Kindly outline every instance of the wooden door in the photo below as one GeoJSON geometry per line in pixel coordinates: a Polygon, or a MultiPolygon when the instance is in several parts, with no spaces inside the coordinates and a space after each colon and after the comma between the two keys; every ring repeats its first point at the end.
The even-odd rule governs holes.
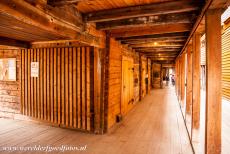
{"type": "Polygon", "coordinates": [[[130,110],[132,105],[134,101],[134,89],[133,81],[134,83],[133,76],[133,69],[134,67],[133,60],[132,58],[124,57],[122,59],[122,91],[121,110],[121,114],[124,115],[130,110]]]}

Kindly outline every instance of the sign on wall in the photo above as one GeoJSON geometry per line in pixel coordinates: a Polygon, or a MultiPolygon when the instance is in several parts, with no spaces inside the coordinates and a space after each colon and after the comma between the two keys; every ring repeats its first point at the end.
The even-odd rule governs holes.
{"type": "Polygon", "coordinates": [[[0,61],[0,81],[16,81],[16,58],[1,58],[0,61]]]}
{"type": "Polygon", "coordinates": [[[31,62],[31,77],[39,77],[39,62],[31,62]]]}

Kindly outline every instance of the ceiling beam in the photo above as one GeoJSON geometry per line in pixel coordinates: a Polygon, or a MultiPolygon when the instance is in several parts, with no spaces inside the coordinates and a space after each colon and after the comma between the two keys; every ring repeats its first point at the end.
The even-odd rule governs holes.
{"type": "Polygon", "coordinates": [[[48,11],[47,11],[37,8],[29,3],[25,1],[20,0],[1,0],[0,3],[0,12],[2,12],[11,16],[20,21],[36,27],[38,27],[44,30],[46,30],[60,36],[61,35],[66,37],[67,38],[73,38],[75,37],[77,32],[82,32],[83,28],[83,24],[76,24],[78,20],[77,17],[74,19],[70,21],[64,20],[63,19],[66,13],[64,11],[61,15],[62,10],[59,10],[59,13],[54,12],[52,9],[48,11]]]}
{"type": "Polygon", "coordinates": [[[105,10],[96,12],[92,12],[84,15],[87,22],[98,22],[116,20],[121,19],[125,19],[133,17],[149,16],[154,15],[166,14],[173,13],[177,13],[194,11],[199,9],[200,4],[191,0],[187,1],[181,1],[183,0],[179,1],[165,2],[138,6],[134,6],[123,8],[109,10],[105,10]]]}
{"type": "Polygon", "coordinates": [[[172,49],[176,50],[180,50],[182,48],[178,46],[172,47],[162,46],[164,47],[134,47],[131,49],[140,50],[159,50],[157,49],[166,50],[174,50],[172,49]]]}
{"type": "Polygon", "coordinates": [[[175,60],[157,60],[151,59],[152,63],[166,64],[174,64],[175,62],[175,60]]]}
{"type": "Polygon", "coordinates": [[[161,43],[155,42],[150,42],[152,43],[148,43],[136,44],[132,44],[128,46],[135,48],[140,47],[173,47],[171,48],[176,47],[183,47],[183,43],[170,43],[172,42],[167,43],[163,43],[159,42],[161,43]]]}
{"type": "Polygon", "coordinates": [[[184,38],[172,38],[174,39],[170,38],[165,38],[163,39],[149,39],[135,40],[121,41],[122,44],[136,44],[151,43],[155,42],[160,43],[171,43],[180,42],[184,42],[187,40],[184,38]]]}
{"type": "Polygon", "coordinates": [[[192,23],[196,17],[196,14],[194,13],[189,13],[185,12],[187,13],[169,14],[165,14],[152,16],[138,17],[126,19],[118,20],[103,22],[96,23],[96,28],[100,30],[108,30],[120,28],[138,27],[143,26],[149,26],[164,25],[168,24],[185,23],[192,23]]]}
{"type": "Polygon", "coordinates": [[[151,57],[147,57],[151,59],[151,60],[158,61],[172,61],[176,59],[174,57],[166,58],[161,58],[151,57]]]}
{"type": "Polygon", "coordinates": [[[149,26],[142,27],[141,29],[136,27],[128,28],[116,29],[110,30],[111,34],[111,37],[119,38],[124,37],[139,36],[148,35],[161,34],[170,33],[183,32],[187,32],[191,30],[192,26],[191,24],[185,23],[182,23],[178,24],[169,24],[165,25],[149,26]]]}
{"type": "Polygon", "coordinates": [[[178,32],[176,33],[168,33],[160,34],[146,35],[138,36],[124,37],[120,37],[116,38],[117,40],[124,41],[130,41],[128,40],[132,41],[135,40],[150,39],[167,39],[168,37],[168,39],[172,38],[170,39],[177,38],[186,38],[190,35],[189,34],[188,32],[178,32]]]}
{"type": "Polygon", "coordinates": [[[30,47],[30,43],[28,42],[17,40],[4,37],[1,37],[0,35],[0,45],[6,46],[10,46],[22,48],[29,48],[30,47]]]}
{"type": "Polygon", "coordinates": [[[61,6],[66,5],[77,4],[78,2],[85,1],[83,0],[48,0],[47,3],[52,6],[61,6]]]}
{"type": "Polygon", "coordinates": [[[185,49],[189,43],[192,38],[193,34],[198,30],[200,25],[201,25],[204,18],[205,14],[206,13],[208,9],[214,9],[218,8],[221,9],[219,8],[225,9],[230,5],[230,1],[228,0],[206,0],[205,4],[202,8],[200,13],[197,19],[196,20],[196,21],[191,30],[189,36],[180,53],[177,58],[185,51],[185,49]]]}

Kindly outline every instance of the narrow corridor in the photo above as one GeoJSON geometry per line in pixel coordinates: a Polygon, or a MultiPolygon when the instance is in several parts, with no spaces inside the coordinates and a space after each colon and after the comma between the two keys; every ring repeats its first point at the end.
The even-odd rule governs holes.
{"type": "MultiPolygon", "coordinates": [[[[151,91],[151,95],[148,95],[132,109],[121,123],[119,124],[108,133],[104,135],[99,135],[83,133],[82,132],[48,126],[37,122],[19,121],[14,120],[0,119],[0,147],[9,146],[26,146],[24,147],[39,145],[62,146],[60,145],[77,146],[82,146],[87,145],[87,151],[81,153],[100,154],[104,153],[107,154],[172,154],[188,154],[192,153],[192,149],[190,145],[183,119],[175,93],[174,87],[160,89],[151,91]]],[[[22,153],[22,151],[18,151],[18,153],[22,153]]],[[[72,153],[79,153],[75,151],[72,153]]],[[[54,151],[53,153],[58,153],[54,151]]]]}

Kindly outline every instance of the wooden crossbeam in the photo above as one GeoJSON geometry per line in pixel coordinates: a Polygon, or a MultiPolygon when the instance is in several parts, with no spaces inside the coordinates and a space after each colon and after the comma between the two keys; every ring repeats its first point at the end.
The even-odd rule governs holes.
{"type": "Polygon", "coordinates": [[[24,48],[29,48],[30,47],[30,43],[28,42],[17,40],[4,37],[1,37],[0,35],[0,45],[9,46],[17,47],[24,48]]]}
{"type": "Polygon", "coordinates": [[[168,43],[172,42],[170,43],[180,42],[184,42],[187,40],[184,38],[165,38],[161,39],[149,39],[135,40],[121,41],[122,44],[141,44],[146,43],[157,42],[164,43],[168,43]]]}
{"type": "Polygon", "coordinates": [[[194,20],[196,16],[196,14],[194,13],[189,13],[185,12],[187,13],[169,14],[164,14],[152,16],[138,17],[126,19],[103,22],[96,23],[96,28],[100,30],[108,30],[120,28],[138,27],[143,26],[151,26],[162,25],[180,23],[192,23],[194,20]]]}
{"type": "Polygon", "coordinates": [[[151,39],[165,39],[169,38],[167,39],[180,38],[186,38],[190,35],[189,34],[188,32],[178,32],[176,33],[166,33],[160,34],[146,35],[138,36],[124,37],[120,37],[116,38],[117,40],[124,41],[128,41],[141,40],[146,39],[144,40],[151,39]]]}
{"type": "Polygon", "coordinates": [[[85,14],[85,20],[89,22],[98,22],[116,20],[121,19],[125,19],[133,17],[137,17],[146,16],[163,14],[176,13],[187,12],[191,11],[198,10],[200,4],[196,2],[189,0],[191,1],[181,1],[166,2],[150,4],[146,5],[139,6],[135,6],[123,8],[109,10],[105,10],[96,12],[92,12],[87,14],[85,14]]]}
{"type": "Polygon", "coordinates": [[[147,57],[152,59],[150,60],[159,61],[172,61],[176,59],[174,57],[166,58],[161,58],[153,57],[149,57],[147,57]]]}
{"type": "Polygon", "coordinates": [[[110,31],[111,33],[111,37],[119,38],[122,37],[140,36],[147,35],[162,34],[169,33],[186,32],[190,31],[192,27],[192,25],[187,23],[181,23],[177,24],[169,24],[165,25],[149,26],[145,26],[141,28],[142,29],[136,27],[128,28],[114,29],[110,31]]]}
{"type": "Polygon", "coordinates": [[[159,60],[151,59],[152,63],[156,63],[165,64],[174,64],[176,62],[173,60],[159,60]]]}
{"type": "Polygon", "coordinates": [[[60,6],[73,4],[77,4],[77,3],[85,0],[48,0],[47,3],[52,6],[60,6]]]}
{"type": "Polygon", "coordinates": [[[136,48],[134,47],[173,47],[171,48],[176,47],[182,47],[183,45],[183,43],[174,43],[168,42],[170,43],[165,43],[152,42],[150,43],[135,44],[132,44],[128,46],[136,48]]]}

